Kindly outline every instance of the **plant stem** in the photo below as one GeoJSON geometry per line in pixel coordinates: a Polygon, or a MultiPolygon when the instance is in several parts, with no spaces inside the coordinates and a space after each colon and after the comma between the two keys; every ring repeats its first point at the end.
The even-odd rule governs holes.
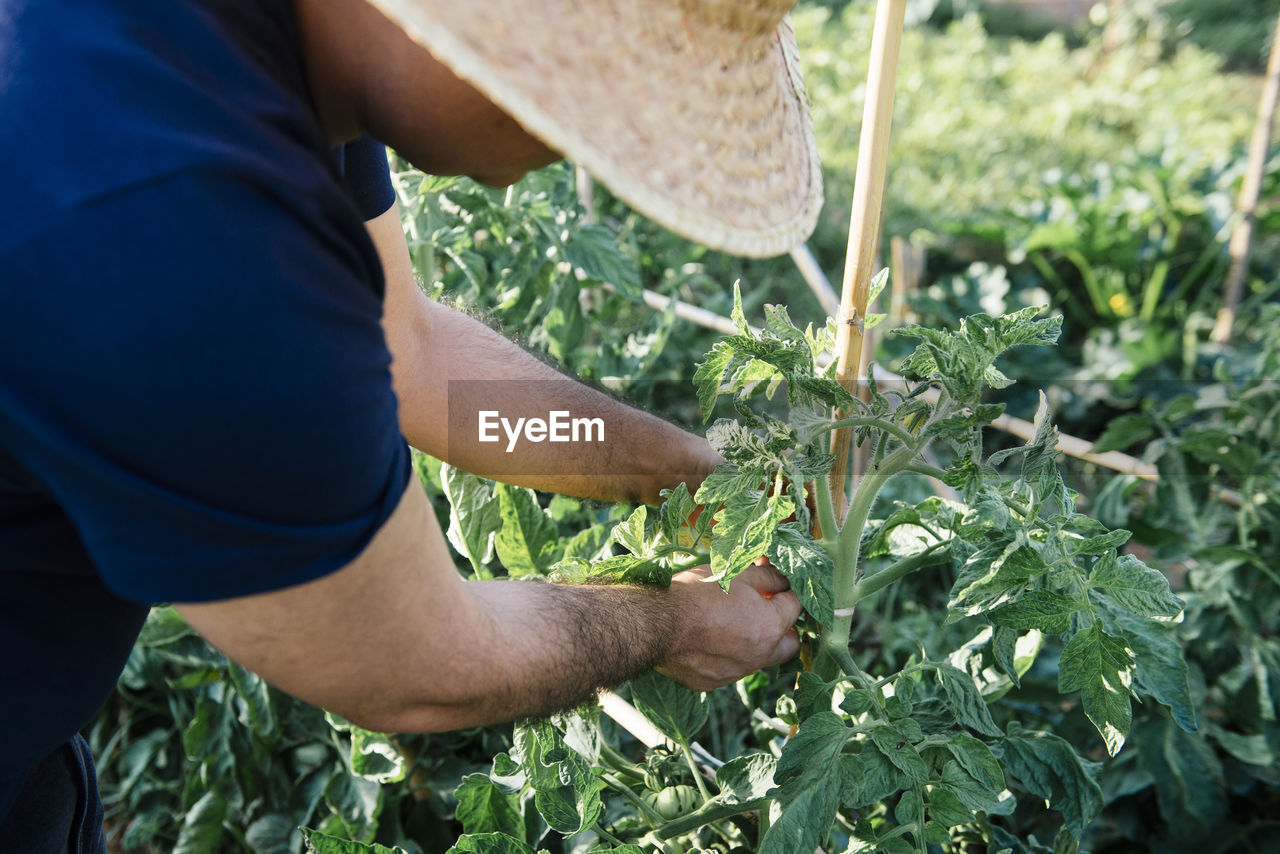
{"type": "Polygon", "coordinates": [[[870,417],[847,417],[830,423],[825,429],[833,430],[845,427],[874,427],[895,437],[904,444],[912,444],[917,441],[917,437],[898,425],[885,419],[870,417]]]}
{"type": "Polygon", "coordinates": [[[834,546],[840,529],[836,521],[832,494],[829,480],[825,477],[820,477],[815,480],[816,496],[816,508],[824,546],[833,559],[832,548],[827,548],[828,544],[834,546]]]}
{"type": "Polygon", "coordinates": [[[756,800],[734,804],[726,804],[722,802],[714,802],[690,814],[659,825],[652,831],[658,839],[667,840],[691,832],[711,823],[745,813],[768,808],[769,799],[762,798],[756,800]]]}
{"type": "Polygon", "coordinates": [[[885,587],[918,570],[943,561],[934,559],[940,549],[950,546],[950,539],[933,544],[918,554],[904,558],[873,574],[864,578],[855,584],[850,595],[850,600],[853,605],[878,592],[885,587]]]}
{"type": "Polygon", "coordinates": [[[694,780],[704,804],[711,799],[702,776],[691,751],[687,744],[682,741],[679,745],[687,763],[694,776],[694,780]]]}
{"type": "Polygon", "coordinates": [[[661,824],[664,819],[655,809],[645,802],[629,787],[608,773],[603,773],[600,778],[612,789],[622,796],[654,825],[661,824]]]}
{"type": "Polygon", "coordinates": [[[941,480],[945,476],[946,471],[939,467],[930,465],[923,463],[912,463],[903,467],[903,471],[919,474],[941,480]]]}

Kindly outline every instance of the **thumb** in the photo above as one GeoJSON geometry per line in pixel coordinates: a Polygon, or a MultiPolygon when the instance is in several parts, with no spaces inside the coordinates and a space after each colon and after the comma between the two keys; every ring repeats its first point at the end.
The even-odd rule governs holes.
{"type": "Polygon", "coordinates": [[[739,580],[755,589],[759,594],[767,598],[790,589],[790,585],[788,579],[774,567],[766,565],[753,565],[741,573],[735,581],[739,580]]]}

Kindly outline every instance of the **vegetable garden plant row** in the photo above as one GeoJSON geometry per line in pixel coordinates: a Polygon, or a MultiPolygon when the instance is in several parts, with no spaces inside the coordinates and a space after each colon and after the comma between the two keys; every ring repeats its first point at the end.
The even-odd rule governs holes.
{"type": "MultiPolygon", "coordinates": [[[[570,583],[668,584],[674,571],[705,560],[722,586],[765,553],[786,575],[807,609],[801,626],[811,651],[802,668],[738,689],[741,696],[769,702],[793,731],[735,756],[705,781],[691,750],[708,716],[708,699],[652,673],[629,683],[629,699],[678,749],[649,751],[643,761],[632,761],[628,743],[610,744],[595,708],[517,725],[513,748],[495,757],[490,774],[467,777],[457,794],[464,834],[450,852],[534,852],[549,830],[593,852],[728,850],[769,852],[962,850],[967,843],[986,842],[992,851],[1027,849],[1001,826],[1000,817],[1041,802],[1062,816],[1053,851],[1072,852],[1103,801],[1090,761],[1051,730],[1020,726],[1015,710],[1000,704],[1047,650],[1061,645],[1057,688],[1076,695],[1110,754],[1120,752],[1130,731],[1132,699],[1154,699],[1186,731],[1196,730],[1185,661],[1169,630],[1184,608],[1163,575],[1119,550],[1130,536],[1081,515],[1056,465],[1057,433],[1042,410],[1034,437],[1021,447],[986,454],[981,431],[1004,407],[980,402],[982,390],[1008,384],[995,362],[1010,347],[1052,345],[1060,322],[1030,309],[999,317],[975,315],[951,332],[908,326],[893,333],[919,341],[903,372],[915,378],[903,391],[883,392],[872,385],[869,403],[853,399],[820,367],[835,330],[798,330],[781,307],[766,306],[763,330],[751,330],[735,293],[735,334],[718,342],[694,375],[703,415],[710,416],[721,394],[728,397],[736,417],[716,420],[707,435],[726,460],[693,495],[678,486],[655,511],[641,506],[611,532],[622,553],[598,561],[570,554],[548,569],[551,580],[570,583]],[[941,622],[966,625],[968,640],[952,650],[921,647],[897,672],[863,672],[849,643],[854,615],[907,576],[949,565],[955,577],[941,622]],[[840,524],[825,479],[834,458],[823,449],[831,429],[850,425],[874,451],[840,524]],[[873,518],[876,499],[888,481],[921,473],[947,483],[960,499],[895,502],[873,518]],[[954,459],[945,469],[929,465],[922,455],[934,443],[949,449],[954,459]],[[820,538],[811,536],[806,483],[815,488],[820,538]],[[767,411],[774,396],[787,404],[783,416],[767,411]],[[829,418],[832,408],[854,413],[838,423],[829,418]],[[699,504],[714,510],[688,521],[699,504]]],[[[504,562],[535,568],[539,508],[475,478],[446,470],[455,541],[497,545],[504,562]],[[505,505],[507,513],[484,512],[488,502],[505,505]]],[[[319,852],[380,850],[312,832],[307,843],[319,852]]]]}

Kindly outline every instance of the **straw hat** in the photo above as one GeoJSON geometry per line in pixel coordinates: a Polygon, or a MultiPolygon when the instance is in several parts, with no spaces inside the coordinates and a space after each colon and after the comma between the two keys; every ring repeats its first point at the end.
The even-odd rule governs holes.
{"type": "Polygon", "coordinates": [[[584,166],[632,206],[663,225],[709,246],[742,255],[767,256],[787,251],[811,234],[822,202],[821,176],[791,28],[785,17],[794,0],[368,0],[414,39],[552,148],[584,166]]]}

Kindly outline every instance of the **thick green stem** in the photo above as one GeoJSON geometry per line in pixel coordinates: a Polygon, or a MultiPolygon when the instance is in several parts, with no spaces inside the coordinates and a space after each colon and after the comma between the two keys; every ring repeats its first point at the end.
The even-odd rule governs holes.
{"type": "Polygon", "coordinates": [[[829,423],[825,429],[832,430],[848,427],[872,427],[892,435],[905,445],[915,444],[917,437],[902,427],[888,420],[871,417],[849,417],[829,423]]]}
{"type": "Polygon", "coordinates": [[[839,528],[835,518],[834,504],[829,481],[827,477],[820,477],[815,480],[816,496],[816,508],[824,546],[835,543],[839,532],[839,528]]]}
{"type": "Polygon", "coordinates": [[[950,546],[950,539],[933,544],[921,552],[902,559],[879,571],[858,581],[854,586],[849,600],[854,604],[878,592],[885,587],[922,568],[942,562],[945,558],[939,558],[939,552],[950,546]]]}
{"type": "Polygon", "coordinates": [[[735,804],[726,804],[722,802],[714,802],[686,816],[662,824],[655,828],[653,833],[658,839],[665,840],[689,833],[711,823],[760,809],[767,809],[769,801],[766,797],[757,800],[735,804]]]}

